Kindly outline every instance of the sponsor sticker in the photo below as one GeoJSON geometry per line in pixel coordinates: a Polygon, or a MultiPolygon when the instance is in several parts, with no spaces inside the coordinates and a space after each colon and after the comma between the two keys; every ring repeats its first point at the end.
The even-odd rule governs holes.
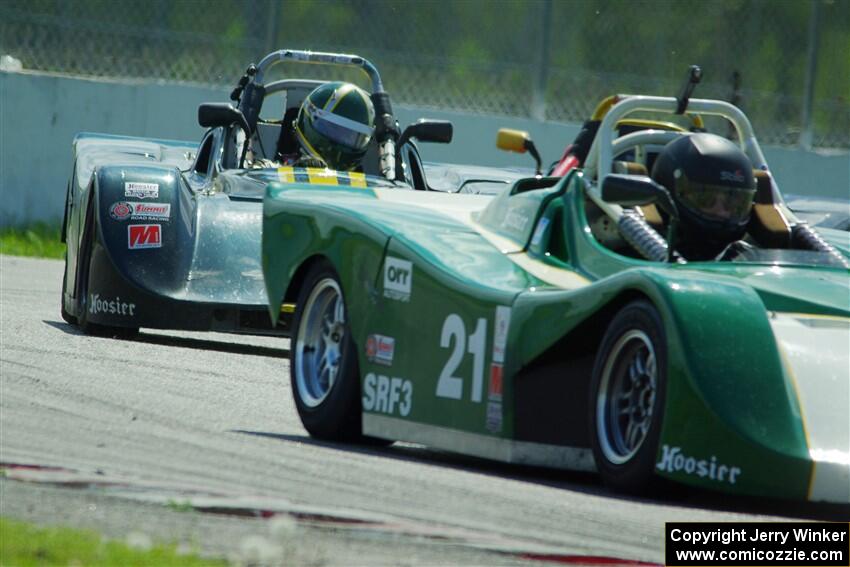
{"type": "Polygon", "coordinates": [[[662,448],[661,460],[656,465],[657,470],[673,473],[682,473],[723,483],[735,484],[742,472],[740,467],[718,463],[716,456],[712,455],[709,459],[698,459],[684,454],[679,446],[672,446],[664,444],[662,448]]]}
{"type": "Polygon", "coordinates": [[[380,374],[368,373],[364,379],[363,386],[362,406],[364,410],[390,414],[395,414],[405,417],[409,415],[412,408],[413,385],[411,381],[396,377],[388,377],[380,374]]]}
{"type": "Polygon", "coordinates": [[[496,363],[504,363],[506,345],[511,316],[511,308],[506,306],[496,306],[495,321],[494,339],[492,360],[496,363]]]}
{"type": "Polygon", "coordinates": [[[544,217],[539,222],[536,228],[531,241],[532,246],[536,246],[539,245],[551,219],[544,217]]]}
{"type": "Polygon", "coordinates": [[[372,334],[368,336],[366,343],[366,354],[369,361],[387,366],[391,366],[394,358],[395,338],[377,334],[372,334]]]}
{"type": "Polygon", "coordinates": [[[154,199],[159,198],[159,184],[155,183],[125,182],[125,187],[124,196],[129,197],[143,199],[149,198],[154,199]]]}
{"type": "Polygon", "coordinates": [[[135,304],[131,302],[122,302],[120,296],[113,299],[101,299],[100,294],[90,294],[88,308],[89,314],[106,314],[122,316],[134,316],[135,304]]]}
{"type": "Polygon", "coordinates": [[[511,308],[507,306],[497,306],[495,313],[495,325],[493,343],[492,360],[490,372],[485,425],[488,431],[495,433],[501,432],[503,425],[503,372],[507,340],[511,316],[511,308]]]}
{"type": "Polygon", "coordinates": [[[488,400],[502,401],[503,370],[503,365],[494,363],[491,366],[488,396],[488,400]]]}
{"type": "Polygon", "coordinates": [[[530,219],[530,218],[525,212],[515,209],[511,209],[507,211],[502,223],[502,227],[517,232],[523,232],[530,219]]]}
{"type": "Polygon", "coordinates": [[[171,204],[164,203],[150,203],[152,204],[133,202],[115,202],[110,209],[110,216],[115,220],[123,221],[128,219],[133,220],[145,221],[154,220],[169,220],[171,204]]]}
{"type": "Polygon", "coordinates": [[[502,430],[503,420],[503,410],[501,401],[488,401],[486,416],[486,426],[487,430],[493,433],[498,433],[502,430]]]}
{"type": "Polygon", "coordinates": [[[130,250],[141,249],[162,248],[161,233],[161,225],[157,224],[142,224],[140,225],[128,225],[128,247],[130,250]]]}
{"type": "Polygon", "coordinates": [[[387,256],[385,263],[384,274],[384,296],[388,298],[395,299],[401,301],[409,301],[411,294],[413,270],[411,262],[398,258],[387,256]]]}
{"type": "Polygon", "coordinates": [[[733,171],[721,171],[720,176],[721,180],[726,181],[732,181],[740,183],[743,183],[745,179],[744,173],[740,170],[733,171]]]}

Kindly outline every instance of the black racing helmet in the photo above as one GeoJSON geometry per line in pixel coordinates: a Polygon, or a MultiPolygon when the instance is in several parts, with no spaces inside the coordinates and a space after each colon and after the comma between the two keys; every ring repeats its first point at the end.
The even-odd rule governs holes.
{"type": "Polygon", "coordinates": [[[742,237],[750,217],[756,185],[751,162],[736,144],[720,136],[706,133],[695,133],[675,140],[667,145],[658,156],[652,170],[652,178],[669,190],[679,210],[682,233],[686,238],[702,240],[706,246],[718,251],[730,243],[742,237]]]}

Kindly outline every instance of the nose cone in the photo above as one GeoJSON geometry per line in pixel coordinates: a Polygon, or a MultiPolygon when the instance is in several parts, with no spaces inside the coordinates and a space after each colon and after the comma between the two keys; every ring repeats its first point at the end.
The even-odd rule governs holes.
{"type": "Polygon", "coordinates": [[[809,500],[842,503],[850,503],[850,348],[850,318],[777,313],[772,315],[770,321],[785,368],[797,395],[813,468],[809,489],[809,500]]]}

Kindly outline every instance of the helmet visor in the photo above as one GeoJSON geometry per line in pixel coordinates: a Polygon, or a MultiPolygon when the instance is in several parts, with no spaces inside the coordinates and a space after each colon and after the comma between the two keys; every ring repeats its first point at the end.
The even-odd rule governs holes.
{"type": "Polygon", "coordinates": [[[676,192],[680,201],[693,211],[707,219],[725,221],[740,224],[748,219],[754,199],[755,189],[691,182],[683,177],[676,178],[676,192]]]}
{"type": "Polygon", "coordinates": [[[317,107],[310,102],[307,106],[306,110],[310,118],[312,127],[320,134],[332,142],[353,150],[364,150],[371,140],[373,129],[364,124],[333,113],[317,107]]]}

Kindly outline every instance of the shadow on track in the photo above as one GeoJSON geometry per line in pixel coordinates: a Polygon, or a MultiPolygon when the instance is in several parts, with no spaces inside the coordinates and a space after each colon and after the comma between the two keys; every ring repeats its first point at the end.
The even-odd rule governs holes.
{"type": "Polygon", "coordinates": [[[418,445],[399,443],[386,447],[328,442],[312,438],[306,435],[293,435],[259,431],[231,430],[228,432],[274,439],[289,443],[300,443],[343,451],[429,465],[438,465],[463,471],[489,475],[516,481],[631,502],[678,507],[683,509],[698,508],[723,512],[767,515],[801,519],[846,522],[850,515],[850,507],[838,504],[820,504],[743,496],[734,496],[667,482],[663,483],[662,488],[654,497],[639,497],[621,494],[604,487],[596,474],[501,463],[469,456],[445,452],[418,445]]]}
{"type": "MultiPolygon", "coordinates": [[[[106,340],[118,340],[130,342],[135,342],[204,350],[278,358],[288,358],[289,350],[285,348],[276,348],[215,340],[181,337],[170,335],[141,332],[133,338],[110,338],[106,340]]],[[[71,335],[86,336],[77,327],[58,321],[42,320],[45,324],[71,335]]]]}

